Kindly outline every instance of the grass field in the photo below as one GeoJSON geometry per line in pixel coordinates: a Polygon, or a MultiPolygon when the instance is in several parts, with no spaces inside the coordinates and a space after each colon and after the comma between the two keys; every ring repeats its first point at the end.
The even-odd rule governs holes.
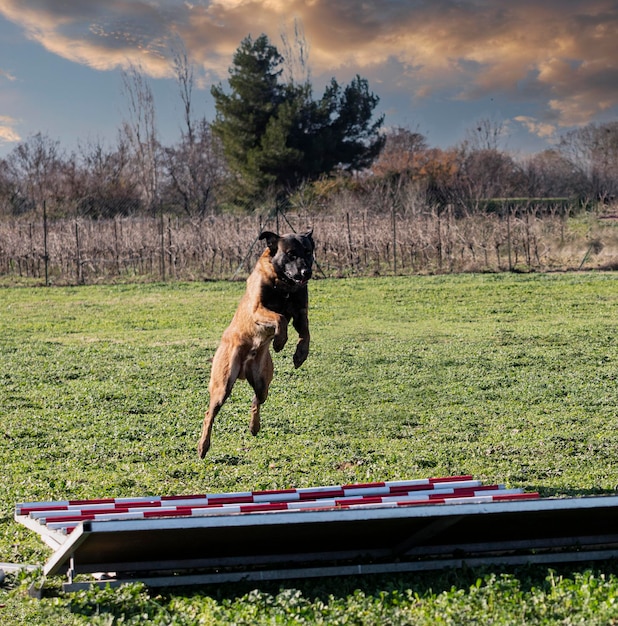
{"type": "MultiPolygon", "coordinates": [[[[211,450],[204,462],[197,459],[196,445],[207,397],[210,358],[244,288],[240,282],[102,286],[74,288],[5,288],[0,291],[0,562],[43,563],[51,553],[33,533],[12,522],[13,508],[17,501],[175,494],[309,486],[469,473],[481,479],[557,496],[614,493],[618,482],[618,274],[578,273],[572,274],[488,274],[314,281],[310,289],[312,342],[311,356],[299,371],[292,368],[293,341],[275,360],[275,379],[262,414],[262,430],[256,439],[248,433],[250,387],[240,382],[215,423],[211,450]]],[[[0,590],[1,624],[209,624],[213,623],[438,624],[487,623],[504,624],[618,624],[618,568],[608,562],[590,567],[501,569],[418,575],[327,580],[252,587],[230,586],[158,593],[133,585],[121,590],[60,594],[54,580],[43,600],[31,600],[24,593],[34,574],[9,575],[0,590]]]]}

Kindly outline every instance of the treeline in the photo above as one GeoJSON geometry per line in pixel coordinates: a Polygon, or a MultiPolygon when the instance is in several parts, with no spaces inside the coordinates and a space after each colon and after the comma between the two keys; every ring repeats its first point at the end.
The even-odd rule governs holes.
{"type": "MultiPolygon", "coordinates": [[[[314,96],[303,35],[297,29],[295,39],[284,38],[285,58],[265,36],[243,39],[232,60],[227,87],[215,84],[211,90],[217,110],[214,121],[194,118],[194,69],[185,52],[177,53],[172,61],[183,111],[178,142],[164,146],[159,138],[155,100],[146,76],[136,66],[123,73],[123,88],[128,110],[114,146],[91,140],[69,154],[51,137],[38,134],[21,143],[0,162],[0,218],[28,218],[46,212],[48,218],[111,218],[123,216],[166,215],[198,219],[224,213],[263,213],[269,207],[315,209],[328,204],[330,191],[344,187],[353,188],[357,196],[369,198],[375,189],[389,189],[393,203],[402,203],[402,193],[420,194],[429,209],[452,210],[460,214],[490,209],[495,198],[567,198],[584,206],[598,201],[611,202],[618,193],[618,122],[593,124],[564,133],[551,149],[518,159],[505,148],[508,131],[503,123],[481,119],[458,145],[445,149],[430,146],[426,137],[410,128],[383,128],[384,117],[374,115],[379,99],[360,76],[343,87],[333,78],[320,96],[314,96]]],[[[390,201],[374,210],[390,210],[390,201]]]]}
{"type": "MultiPolygon", "coordinates": [[[[390,202],[405,203],[405,195],[410,193],[424,202],[429,209],[453,207],[458,214],[491,210],[502,199],[512,198],[561,199],[573,208],[613,202],[618,194],[618,121],[601,125],[591,125],[565,134],[556,147],[524,158],[518,158],[498,146],[499,135],[474,131],[469,139],[450,149],[431,148],[423,135],[404,128],[393,129],[385,134],[385,146],[370,167],[351,173],[338,171],[314,181],[300,183],[287,198],[285,207],[319,210],[332,204],[330,195],[341,189],[352,190],[358,197],[370,199],[377,191],[388,200],[373,209],[391,211],[390,202]]],[[[229,172],[218,141],[213,135],[209,124],[204,119],[192,132],[191,144],[185,139],[171,148],[158,145],[147,176],[129,141],[121,138],[115,148],[105,148],[100,142],[83,145],[78,153],[65,154],[57,142],[39,134],[18,145],[0,164],[0,219],[24,218],[30,220],[42,215],[44,205],[49,218],[103,218],[164,215],[197,219],[224,213],[246,214],[269,212],[281,198],[274,187],[241,202],[235,177],[229,172]],[[146,193],[144,180],[151,182],[151,189],[146,193]]]]}

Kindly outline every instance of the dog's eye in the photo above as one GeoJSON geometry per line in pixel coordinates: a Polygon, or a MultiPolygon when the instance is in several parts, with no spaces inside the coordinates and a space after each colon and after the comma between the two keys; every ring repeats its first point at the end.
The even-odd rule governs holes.
{"type": "Polygon", "coordinates": [[[291,251],[292,252],[288,252],[287,255],[289,259],[293,260],[297,258],[297,256],[295,252],[291,251]]]}

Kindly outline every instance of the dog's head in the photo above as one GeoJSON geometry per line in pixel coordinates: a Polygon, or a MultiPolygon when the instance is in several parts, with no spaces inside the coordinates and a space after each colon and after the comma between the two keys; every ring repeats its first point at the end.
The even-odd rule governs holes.
{"type": "Polygon", "coordinates": [[[292,234],[281,236],[266,230],[260,234],[260,239],[265,239],[269,249],[273,266],[279,279],[289,287],[298,288],[306,285],[312,275],[313,255],[315,246],[312,236],[313,230],[300,234],[292,234]]]}

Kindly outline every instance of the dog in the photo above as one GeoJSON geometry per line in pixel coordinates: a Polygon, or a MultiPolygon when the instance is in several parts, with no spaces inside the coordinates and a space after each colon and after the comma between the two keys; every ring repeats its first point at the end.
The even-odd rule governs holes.
{"type": "Polygon", "coordinates": [[[308,282],[312,275],[315,248],[312,229],[302,234],[290,234],[281,236],[269,231],[262,232],[258,239],[265,240],[267,246],[247,280],[247,287],[230,324],[223,334],[213,359],[209,387],[209,407],[206,412],[198,445],[198,456],[203,459],[210,447],[213,423],[221,408],[229,396],[237,379],[246,379],[255,392],[251,406],[250,432],[255,436],[260,431],[260,407],[266,401],[274,370],[270,349],[271,342],[275,352],[281,351],[288,341],[288,325],[291,320],[299,337],[293,358],[294,367],[298,368],[305,362],[309,351],[310,337],[308,319],[308,282]]]}

